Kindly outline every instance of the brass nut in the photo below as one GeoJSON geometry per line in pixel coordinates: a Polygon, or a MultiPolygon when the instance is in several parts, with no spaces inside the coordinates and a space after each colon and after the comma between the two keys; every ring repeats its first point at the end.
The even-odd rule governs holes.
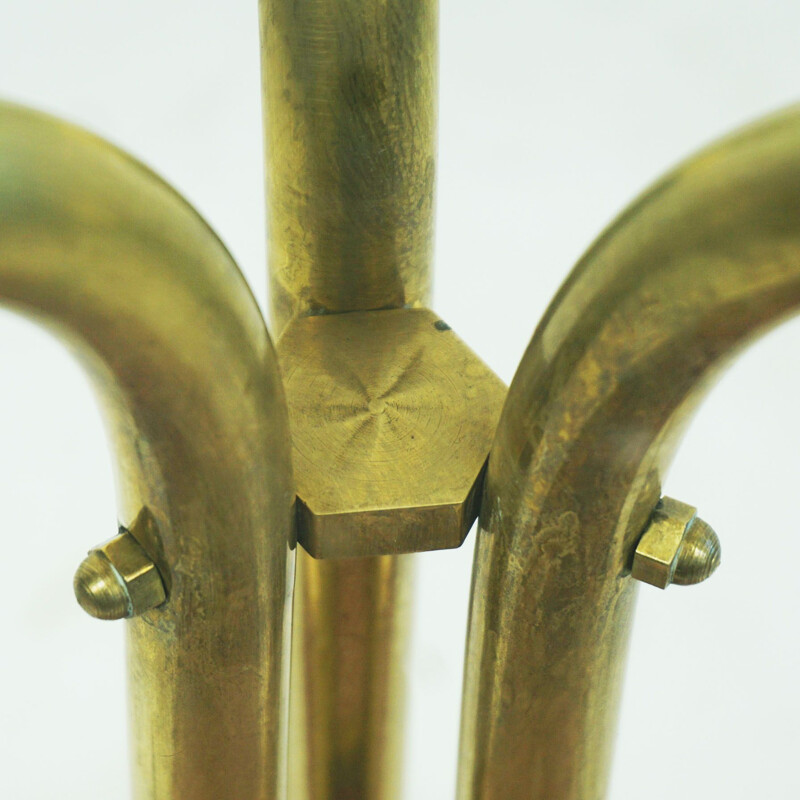
{"type": "Polygon", "coordinates": [[[112,620],[134,617],[160,605],[166,600],[166,591],[159,570],[133,535],[124,529],[120,534],[102,545],[90,551],[76,572],[74,580],[74,591],[79,604],[90,615],[99,619],[112,620]]]}
{"type": "Polygon", "coordinates": [[[394,309],[315,316],[294,321],[277,344],[289,409],[297,499],[297,539],[314,558],[338,558],[389,555],[456,547],[461,545],[477,515],[484,470],[505,396],[505,386],[436,314],[426,309],[394,309]]]}
{"type": "Polygon", "coordinates": [[[656,507],[647,528],[640,539],[635,552],[631,577],[665,590],[671,584],[690,585],[698,583],[709,577],[719,565],[721,560],[721,547],[717,535],[709,525],[697,516],[697,508],[668,497],[663,497],[656,507]]]}

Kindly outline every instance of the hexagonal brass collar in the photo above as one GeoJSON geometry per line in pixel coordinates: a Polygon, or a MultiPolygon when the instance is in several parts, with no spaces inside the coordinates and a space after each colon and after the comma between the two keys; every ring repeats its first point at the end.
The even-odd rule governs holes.
{"type": "Polygon", "coordinates": [[[311,555],[320,558],[368,556],[417,552],[460,546],[477,515],[483,471],[505,395],[505,386],[434,313],[424,309],[397,309],[308,317],[293,321],[279,341],[278,350],[289,406],[298,501],[298,539],[311,555]]]}

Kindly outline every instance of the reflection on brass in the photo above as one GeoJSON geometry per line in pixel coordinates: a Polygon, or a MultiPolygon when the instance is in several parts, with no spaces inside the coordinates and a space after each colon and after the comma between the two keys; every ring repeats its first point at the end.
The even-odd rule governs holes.
{"type": "MultiPolygon", "coordinates": [[[[425,307],[430,299],[436,141],[437,0],[308,0],[259,0],[262,61],[271,324],[278,341],[292,319],[343,312],[425,307]]],[[[409,556],[348,559],[331,565],[318,563],[300,549],[293,640],[290,782],[291,800],[393,800],[400,797],[406,645],[413,562],[409,556]],[[322,618],[336,620],[335,631],[317,634],[322,618]]],[[[394,358],[394,343],[386,354],[387,364],[394,358]]],[[[384,528],[383,540],[392,536],[393,526],[384,528]]],[[[288,392],[293,407],[296,386],[288,392]]]]}
{"type": "Polygon", "coordinates": [[[681,585],[689,585],[701,582],[711,575],[721,562],[721,550],[719,541],[713,529],[696,515],[698,509],[665,496],[657,505],[649,522],[636,547],[631,574],[633,578],[665,590],[672,582],[681,585]]]}
{"type": "Polygon", "coordinates": [[[74,580],[74,587],[76,598],[83,609],[92,616],[100,619],[113,620],[133,617],[160,606],[166,599],[166,590],[157,566],[147,554],[141,545],[129,531],[123,530],[118,536],[91,551],[78,568],[74,580]]]}
{"type": "Polygon", "coordinates": [[[405,706],[405,654],[408,642],[413,559],[410,555],[317,560],[299,551],[295,603],[295,629],[292,658],[298,668],[293,673],[291,704],[289,798],[400,798],[405,706]]]}
{"type": "Polygon", "coordinates": [[[312,556],[322,558],[388,555],[460,546],[475,519],[482,474],[505,393],[504,386],[439,317],[424,309],[401,309],[301,318],[289,326],[277,345],[289,406],[298,501],[298,539],[312,556]]]}
{"type": "MultiPolygon", "coordinates": [[[[489,459],[474,565],[462,715],[458,800],[580,800],[604,798],[636,584],[629,574],[638,542],[662,493],[662,483],[678,441],[699,401],[736,353],[800,307],[800,109],[752,125],[681,165],[628,208],[588,251],[562,287],[533,336],[510,387],[489,459]]],[[[689,530],[683,544],[701,555],[710,540],[707,531],[696,526],[699,543],[689,530]]],[[[681,581],[695,581],[694,566],[681,573],[681,581]]]]}
{"type": "Polygon", "coordinates": [[[270,287],[270,307],[277,334],[292,317],[335,312],[425,305],[429,292],[432,249],[436,132],[437,0],[375,2],[371,0],[260,0],[264,108],[265,116],[270,287]]]}
{"type": "Polygon", "coordinates": [[[684,535],[682,547],[679,552],[671,582],[677,585],[694,585],[707,579],[717,568],[721,562],[721,546],[715,531],[703,520],[696,517],[684,535]]]}
{"type": "Polygon", "coordinates": [[[133,796],[138,800],[263,800],[281,797],[286,781],[286,720],[288,689],[288,642],[293,574],[293,486],[287,412],[276,358],[255,300],[227,251],[195,211],[148,169],[96,137],[67,124],[17,106],[0,104],[0,302],[43,322],[68,345],[90,375],[102,407],[115,457],[120,522],[135,534],[163,572],[169,591],[168,601],[128,621],[129,706],[132,720],[133,796]]]}
{"type": "Polygon", "coordinates": [[[94,617],[127,618],[134,788],[136,800],[286,800],[332,800],[397,800],[401,790],[405,651],[413,552],[458,545],[479,511],[466,655],[457,800],[594,800],[604,797],[637,582],[691,584],[707,578],[720,562],[719,541],[691,507],[662,496],[662,483],[680,437],[702,396],[738,351],[800,307],[800,109],[770,118],[725,140],[682,165],[634,203],[597,241],[568,278],[536,330],[508,391],[429,309],[435,136],[435,0],[375,3],[368,0],[261,0],[272,314],[283,374],[255,301],[226,249],[180,196],[130,157],[79,129],[13,105],[0,104],[0,302],[45,324],[68,345],[93,379],[114,448],[122,535],[92,552],[75,575],[78,600],[94,617]],[[297,535],[313,556],[300,550],[295,615],[291,616],[297,535]]]}

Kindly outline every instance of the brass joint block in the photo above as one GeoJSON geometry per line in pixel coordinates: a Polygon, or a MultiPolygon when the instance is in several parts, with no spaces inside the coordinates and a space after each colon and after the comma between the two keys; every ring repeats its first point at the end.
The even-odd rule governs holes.
{"type": "Polygon", "coordinates": [[[298,541],[316,558],[356,557],[408,553],[456,547],[462,543],[478,513],[483,472],[505,395],[505,386],[438,316],[426,309],[390,309],[299,318],[289,326],[277,345],[289,407],[297,496],[298,541]]]}

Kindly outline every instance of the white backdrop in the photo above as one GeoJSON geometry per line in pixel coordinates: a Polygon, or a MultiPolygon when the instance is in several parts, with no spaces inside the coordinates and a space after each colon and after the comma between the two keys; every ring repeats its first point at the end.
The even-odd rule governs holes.
{"type": "MultiPolygon", "coordinates": [[[[631,198],[676,161],[729,129],[798,98],[800,88],[800,4],[793,0],[706,0],[575,2],[442,0],[439,162],[435,308],[502,377],[509,381],[536,323],[578,255],[631,198]]],[[[683,798],[794,798],[800,794],[800,774],[793,763],[800,746],[800,617],[795,566],[800,558],[794,511],[800,463],[797,405],[800,326],[794,322],[746,353],[702,408],[682,447],[664,491],[696,506],[723,538],[724,565],[709,583],[690,589],[641,589],[610,794],[616,800],[683,798]]],[[[109,458],[91,395],[81,374],[53,340],[5,312],[0,315],[0,516],[3,574],[0,590],[0,798],[128,798],[122,625],[90,621],[72,600],[71,575],[87,548],[115,533],[115,515],[109,458]]],[[[0,0],[0,96],[48,110],[92,129],[141,158],[174,185],[204,214],[233,252],[260,299],[266,289],[256,0],[111,3],[106,0],[0,0]]],[[[405,798],[443,800],[453,796],[461,665],[473,537],[459,550],[419,558],[405,798]]]]}

